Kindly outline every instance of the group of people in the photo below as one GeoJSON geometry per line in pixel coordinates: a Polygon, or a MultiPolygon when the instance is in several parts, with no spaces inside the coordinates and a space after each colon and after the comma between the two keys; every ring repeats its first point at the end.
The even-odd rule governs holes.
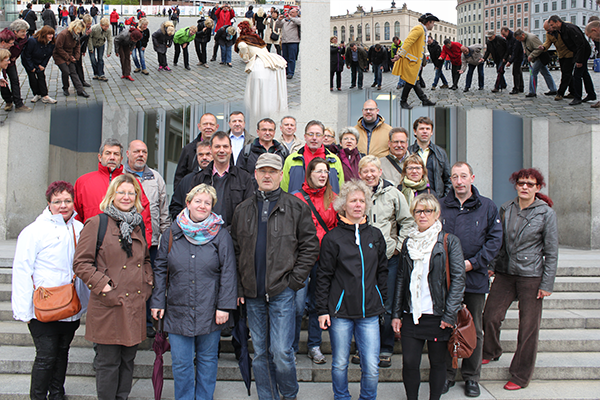
{"type": "Polygon", "coordinates": [[[308,311],[308,356],[317,365],[328,362],[321,350],[321,330],[329,330],[334,398],[348,398],[348,367],[350,359],[361,366],[361,398],[376,399],[379,368],[391,367],[395,336],[401,333],[404,383],[408,399],[418,399],[422,350],[426,341],[430,363],[430,398],[437,399],[455,383],[456,371],[452,369],[447,344],[462,303],[470,310],[478,333],[477,349],[461,366],[467,396],[478,397],[481,365],[501,357],[500,324],[511,302],[518,298],[521,308],[520,339],[510,368],[511,378],[504,388],[513,390],[528,386],[533,373],[543,298],[551,294],[557,263],[557,226],[551,200],[538,192],[546,184],[539,170],[523,169],[510,176],[518,195],[499,209],[473,186],[474,170],[464,161],[450,166],[445,151],[433,143],[433,121],[423,116],[412,125],[416,143],[408,147],[408,131],[386,125],[374,100],[367,100],[356,126],[341,129],[337,146],[335,132],[315,119],[306,124],[303,136],[297,135],[295,117],[283,117],[276,141],[277,123],[268,117],[257,122],[256,138],[247,131],[243,112],[231,112],[228,133],[220,129],[217,118],[208,112],[200,118],[197,138],[183,148],[176,171],[172,201],[168,205],[165,180],[147,165],[148,147],[138,139],[129,144],[123,164],[123,147],[116,139],[106,139],[99,149],[97,170],[79,177],[74,185],[63,181],[53,182],[46,191],[47,209],[19,235],[13,268],[13,318],[27,322],[37,350],[32,372],[31,397],[38,400],[63,396],[69,347],[83,312],[87,312],[85,339],[94,343],[98,399],[128,398],[138,344],[154,335],[153,320],[162,319],[170,340],[176,399],[212,398],[216,385],[220,332],[246,317],[254,350],[252,366],[259,399],[296,399],[299,390],[295,363],[302,317],[308,311]],[[77,314],[58,321],[42,322],[37,319],[32,298],[34,288],[62,286],[74,281],[83,309],[77,314]],[[486,303],[490,275],[496,277],[486,303]],[[353,335],[358,352],[350,356],[353,335]]]}

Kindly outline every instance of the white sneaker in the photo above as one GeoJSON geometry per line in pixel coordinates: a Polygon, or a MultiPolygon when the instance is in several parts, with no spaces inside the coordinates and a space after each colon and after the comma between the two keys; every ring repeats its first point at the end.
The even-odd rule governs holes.
{"type": "Polygon", "coordinates": [[[41,99],[42,99],[42,96],[38,95],[35,95],[31,100],[32,103],[35,103],[41,99]]]}
{"type": "Polygon", "coordinates": [[[43,103],[50,104],[54,104],[58,101],[48,96],[46,96],[41,99],[43,103]]]}
{"type": "Polygon", "coordinates": [[[320,347],[317,346],[310,349],[309,348],[308,355],[307,353],[308,358],[312,359],[315,364],[322,364],[326,363],[326,359],[324,355],[322,353],[320,347]]]}

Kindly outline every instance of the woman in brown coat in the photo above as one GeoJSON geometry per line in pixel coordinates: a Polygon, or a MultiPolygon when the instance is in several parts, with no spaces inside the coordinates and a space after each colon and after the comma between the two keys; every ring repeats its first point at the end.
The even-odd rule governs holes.
{"type": "Polygon", "coordinates": [[[70,76],[78,96],[89,97],[89,95],[85,92],[76,70],[76,61],[80,59],[81,55],[79,38],[86,28],[85,23],[80,19],[70,22],[68,29],[59,33],[56,38],[56,43],[53,55],[55,63],[62,73],[63,90],[64,96],[69,96],[69,78],[70,76]]]}
{"type": "Polygon", "coordinates": [[[139,184],[132,174],[124,174],[113,179],[99,208],[105,213],[89,219],[83,228],[75,254],[73,268],[76,275],[83,280],[91,291],[86,322],[86,339],[97,344],[97,356],[95,361],[97,393],[99,400],[124,399],[128,397],[132,384],[134,361],[138,346],[146,337],[146,302],[152,291],[153,277],[148,248],[144,235],[143,220],[140,214],[142,208],[140,200],[142,192],[139,184]],[[105,229],[99,230],[103,220],[105,229]],[[97,251],[97,241],[101,243],[97,251]]]}

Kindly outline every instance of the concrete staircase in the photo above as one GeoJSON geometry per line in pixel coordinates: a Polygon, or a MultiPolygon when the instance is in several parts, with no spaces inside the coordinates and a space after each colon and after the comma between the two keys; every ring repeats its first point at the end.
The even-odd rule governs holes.
{"type": "MultiPolygon", "coordinates": [[[[600,380],[600,253],[561,249],[559,257],[559,267],[554,294],[545,300],[540,341],[534,380],[556,381],[575,380],[600,380]]],[[[12,259],[3,252],[0,256],[0,382],[22,374],[30,373],[35,354],[31,337],[25,323],[13,321],[10,302],[11,292],[11,269],[12,259]]],[[[509,378],[508,367],[516,347],[518,310],[515,302],[508,313],[502,329],[501,339],[505,353],[499,361],[483,366],[481,381],[504,381],[509,378]]],[[[331,382],[331,348],[327,332],[323,333],[322,351],[327,355],[328,362],[323,365],[314,365],[306,356],[306,331],[303,332],[297,366],[298,380],[302,382],[331,382]]],[[[88,378],[92,383],[94,374],[92,367],[93,350],[84,337],[86,327],[84,322],[77,332],[71,347],[68,375],[79,379],[88,378]]],[[[222,381],[241,381],[240,375],[229,338],[223,338],[221,356],[219,362],[218,379],[222,381]]],[[[146,340],[141,346],[136,359],[135,377],[145,381],[151,377],[154,357],[150,340],[146,340]]],[[[380,369],[380,382],[398,382],[402,380],[400,343],[396,342],[392,368],[380,369]]],[[[359,382],[361,369],[351,364],[349,371],[350,382],[359,382]]],[[[165,355],[165,379],[172,379],[170,354],[165,355]]],[[[427,381],[429,364],[426,354],[422,362],[422,379],[427,381]]],[[[5,397],[0,388],[0,399],[18,397],[5,397]]]]}

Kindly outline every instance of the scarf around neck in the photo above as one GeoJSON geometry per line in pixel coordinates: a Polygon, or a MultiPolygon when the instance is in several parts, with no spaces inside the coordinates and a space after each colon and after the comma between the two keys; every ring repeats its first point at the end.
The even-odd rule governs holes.
{"type": "Polygon", "coordinates": [[[223,219],[218,215],[213,212],[204,220],[196,223],[189,217],[189,210],[186,206],[179,214],[176,219],[177,224],[181,229],[186,239],[191,243],[195,245],[203,245],[213,240],[219,232],[221,227],[224,223],[223,219]]]}
{"type": "Polygon", "coordinates": [[[342,163],[343,168],[344,172],[344,177],[345,181],[352,179],[359,179],[358,169],[358,165],[361,159],[360,154],[357,147],[351,150],[344,148],[340,148],[338,155],[342,163]]]}
{"type": "Polygon", "coordinates": [[[416,195],[416,193],[428,187],[429,185],[428,181],[423,177],[419,182],[415,182],[411,180],[405,176],[402,182],[402,192],[405,196],[410,205],[412,200],[416,195]]]}
{"type": "MultiPolygon", "coordinates": [[[[116,208],[112,202],[104,211],[104,213],[116,221],[119,227],[121,239],[120,241],[121,247],[126,253],[128,257],[132,257],[132,241],[131,234],[137,225],[141,225],[143,221],[142,215],[138,213],[136,208],[134,206],[129,212],[124,212],[116,208]]],[[[142,231],[142,235],[146,234],[142,231]]]]}
{"type": "Polygon", "coordinates": [[[410,257],[413,261],[413,270],[411,274],[409,287],[411,295],[411,302],[413,309],[413,320],[415,325],[417,325],[422,314],[421,310],[422,290],[421,284],[425,266],[424,259],[426,255],[430,255],[437,240],[439,234],[442,228],[442,223],[438,220],[433,225],[423,232],[419,232],[417,228],[413,227],[408,234],[407,249],[409,253],[410,257]]]}

